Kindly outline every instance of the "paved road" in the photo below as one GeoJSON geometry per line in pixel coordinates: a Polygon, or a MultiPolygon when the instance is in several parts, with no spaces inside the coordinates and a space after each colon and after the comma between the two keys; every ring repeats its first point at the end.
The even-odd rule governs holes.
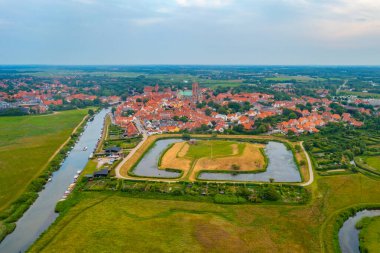
{"type": "Polygon", "coordinates": [[[309,155],[306,151],[303,145],[303,140],[301,143],[301,146],[306,156],[308,164],[309,174],[309,180],[306,182],[299,185],[303,186],[307,186],[312,184],[314,180],[314,176],[313,172],[312,165],[309,155]]]}
{"type": "Polygon", "coordinates": [[[146,131],[143,127],[138,119],[137,118],[134,122],[137,128],[142,135],[143,137],[139,144],[135,147],[136,148],[131,149],[130,153],[124,158],[122,162],[121,161],[115,169],[115,173],[117,178],[125,178],[120,174],[120,170],[127,160],[131,158],[135,153],[144,143],[147,140],[148,136],[146,131]]]}

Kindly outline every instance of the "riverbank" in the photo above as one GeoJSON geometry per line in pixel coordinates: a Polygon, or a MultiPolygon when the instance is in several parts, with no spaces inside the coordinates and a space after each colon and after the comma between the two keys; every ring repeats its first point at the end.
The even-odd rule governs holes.
{"type": "MultiPolygon", "coordinates": [[[[84,125],[88,118],[88,114],[81,117],[81,121],[74,126],[75,129],[65,130],[65,135],[67,136],[63,142],[46,161],[43,161],[40,171],[36,177],[36,175],[28,177],[26,173],[20,176],[30,181],[25,188],[20,185],[19,189],[23,190],[20,197],[8,205],[7,209],[2,210],[0,214],[0,242],[4,239],[6,235],[12,232],[15,228],[15,223],[32,204],[38,196],[38,193],[44,186],[53,172],[59,168],[59,165],[78,137],[84,125]]],[[[51,148],[58,136],[56,137],[52,137],[50,131],[41,129],[46,129],[46,123],[51,128],[57,127],[59,130],[64,126],[62,122],[66,122],[70,119],[79,118],[77,117],[67,117],[74,112],[64,112],[57,114],[51,116],[63,119],[53,122],[49,122],[52,120],[50,116],[24,116],[24,118],[16,118],[14,119],[22,122],[29,117],[31,117],[33,121],[36,121],[34,128],[27,125],[32,139],[35,135],[38,139],[38,144],[34,141],[32,142],[33,148],[29,151],[24,150],[28,144],[28,140],[23,143],[23,153],[28,151],[28,156],[24,159],[20,157],[14,158],[13,163],[18,163],[14,165],[20,168],[31,165],[27,157],[33,157],[34,161],[38,161],[38,157],[42,157],[40,152],[49,152],[40,150],[44,146],[43,142],[50,143],[45,147],[51,148]],[[43,121],[38,119],[43,117],[43,121]]],[[[6,151],[13,156],[18,155],[23,156],[26,154],[20,154],[11,149],[6,151]]],[[[79,112],[87,113],[87,109],[83,110],[78,110],[75,114],[80,115],[79,112]]],[[[11,180],[4,183],[5,185],[20,179],[8,179],[11,180]]],[[[12,130],[16,133],[21,130],[21,126],[12,130]]],[[[12,136],[12,131],[7,132],[7,136],[12,136]]],[[[12,186],[7,188],[10,193],[12,186]]]]}
{"type": "MultiPolygon", "coordinates": [[[[86,121],[78,128],[76,133],[72,135],[70,140],[64,148],[65,154],[69,154],[67,157],[63,154],[64,162],[57,161],[57,167],[54,167],[56,171],[51,176],[51,180],[44,186],[42,183],[43,190],[38,193],[34,203],[27,210],[17,222],[16,229],[0,243],[0,252],[5,252],[16,253],[25,251],[34,240],[55,220],[58,215],[55,211],[55,205],[62,197],[70,184],[72,184],[78,169],[80,170],[86,165],[90,153],[94,151],[103,125],[106,110],[103,110],[96,115],[94,119],[84,126],[83,125],[86,121]],[[88,150],[83,148],[88,146],[88,150]],[[66,150],[67,145],[70,147],[66,150]]],[[[59,156],[63,153],[59,152],[59,156]]]]}

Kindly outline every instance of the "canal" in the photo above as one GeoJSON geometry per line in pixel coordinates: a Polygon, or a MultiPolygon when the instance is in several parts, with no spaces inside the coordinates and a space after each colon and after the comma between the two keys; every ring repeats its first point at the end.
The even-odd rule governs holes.
{"type": "Polygon", "coordinates": [[[45,187],[39,194],[38,198],[33,204],[16,223],[16,229],[1,242],[0,247],[0,252],[13,253],[25,252],[34,241],[54,222],[58,215],[55,211],[56,203],[61,199],[68,187],[73,181],[78,170],[82,170],[85,166],[91,153],[93,152],[100,137],[102,130],[105,117],[110,109],[103,109],[95,116],[93,121],[88,122],[83,133],[74,147],[63,163],[59,170],[53,173],[51,181],[47,183],[45,187]],[[83,150],[85,146],[88,150],[83,150]]]}
{"type": "Polygon", "coordinates": [[[359,246],[359,230],[357,230],[355,226],[358,221],[365,217],[369,217],[380,216],[380,210],[365,210],[358,212],[353,216],[346,220],[343,225],[339,231],[339,241],[340,247],[342,252],[347,253],[360,253],[359,246]]]}

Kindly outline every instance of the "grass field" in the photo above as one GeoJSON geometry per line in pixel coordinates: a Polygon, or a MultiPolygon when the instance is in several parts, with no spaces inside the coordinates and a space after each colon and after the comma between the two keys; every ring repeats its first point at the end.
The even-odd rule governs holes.
{"type": "Polygon", "coordinates": [[[380,203],[380,194],[379,181],[373,180],[360,174],[323,177],[317,177],[317,181],[312,187],[314,196],[310,204],[304,205],[223,205],[198,202],[134,198],[128,197],[128,193],[114,192],[82,192],[77,195],[78,203],[63,214],[53,226],[33,246],[31,252],[177,252],[324,252],[332,252],[330,247],[333,239],[329,235],[331,222],[329,219],[337,212],[358,203],[380,203]]]}
{"type": "Polygon", "coordinates": [[[303,82],[314,81],[325,81],[325,79],[323,78],[315,78],[308,76],[292,76],[284,75],[280,75],[276,77],[273,77],[265,78],[266,80],[275,81],[290,81],[294,80],[303,82]]]}
{"type": "Polygon", "coordinates": [[[366,164],[380,172],[380,156],[365,156],[367,157],[362,157],[366,164]]]}
{"type": "Polygon", "coordinates": [[[245,144],[232,141],[213,140],[211,141],[196,141],[195,144],[191,144],[185,156],[186,157],[194,160],[206,157],[209,158],[213,158],[222,157],[239,154],[241,153],[245,144]],[[239,150],[235,153],[234,152],[234,146],[239,150]]]}
{"type": "Polygon", "coordinates": [[[376,93],[363,92],[347,91],[343,91],[339,93],[342,95],[351,95],[360,97],[365,98],[380,98],[380,94],[376,93]]]}
{"type": "Polygon", "coordinates": [[[167,150],[162,156],[160,168],[173,168],[183,170],[188,175],[183,175],[192,181],[196,179],[197,173],[201,170],[232,170],[233,166],[238,166],[238,170],[243,171],[251,171],[264,169],[265,163],[264,157],[260,149],[265,147],[261,144],[244,143],[235,141],[215,140],[199,140],[193,143],[189,142],[184,142],[176,143],[167,150]]]}
{"type": "Polygon", "coordinates": [[[14,200],[18,198],[30,181],[31,181],[43,170],[49,159],[55,152],[65,141],[87,113],[87,109],[76,110],[61,112],[49,115],[9,117],[0,117],[0,211],[7,206],[14,200]]]}
{"type": "Polygon", "coordinates": [[[359,234],[361,252],[370,252],[368,253],[377,252],[380,248],[380,216],[376,217],[368,218],[366,218],[365,222],[363,221],[365,223],[359,234]]]}

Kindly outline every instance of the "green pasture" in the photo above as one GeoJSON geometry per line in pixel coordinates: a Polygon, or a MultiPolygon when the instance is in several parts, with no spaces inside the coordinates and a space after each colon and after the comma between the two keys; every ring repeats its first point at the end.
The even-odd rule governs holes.
{"type": "Polygon", "coordinates": [[[80,122],[87,113],[88,109],[76,110],[66,111],[48,115],[7,117],[0,117],[0,211],[8,206],[13,200],[17,199],[31,181],[43,170],[49,159],[71,134],[73,130],[80,122]]]}

